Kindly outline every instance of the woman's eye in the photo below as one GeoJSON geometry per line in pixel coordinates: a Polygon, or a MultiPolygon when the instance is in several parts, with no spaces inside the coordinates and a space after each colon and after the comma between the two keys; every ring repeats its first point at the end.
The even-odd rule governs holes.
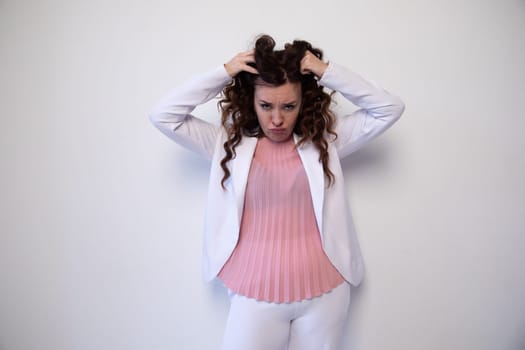
{"type": "Polygon", "coordinates": [[[295,107],[295,105],[285,105],[284,108],[286,111],[292,111],[295,107]]]}
{"type": "Polygon", "coordinates": [[[260,105],[263,110],[268,110],[270,109],[270,105],[265,103],[261,104],[260,105]]]}

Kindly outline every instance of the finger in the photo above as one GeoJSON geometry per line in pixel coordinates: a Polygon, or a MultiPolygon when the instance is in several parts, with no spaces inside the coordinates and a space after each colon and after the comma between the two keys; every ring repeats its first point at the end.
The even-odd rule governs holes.
{"type": "Polygon", "coordinates": [[[253,58],[255,53],[254,50],[250,50],[248,51],[242,52],[240,55],[240,56],[245,57],[251,57],[253,58]]]}
{"type": "Polygon", "coordinates": [[[248,55],[247,54],[244,58],[244,61],[247,62],[255,62],[255,57],[253,53],[248,55]]]}
{"type": "Polygon", "coordinates": [[[256,68],[253,67],[248,65],[245,65],[244,69],[242,69],[248,72],[253,74],[257,74],[258,75],[259,73],[256,68]]]}
{"type": "Polygon", "coordinates": [[[309,62],[306,56],[301,60],[300,65],[300,70],[301,74],[307,74],[311,73],[310,68],[309,62]]]}
{"type": "Polygon", "coordinates": [[[249,63],[255,63],[255,53],[254,55],[255,50],[253,49],[246,52],[245,51],[245,55],[243,65],[243,70],[253,74],[259,74],[256,68],[255,68],[248,64],[249,63]]]}

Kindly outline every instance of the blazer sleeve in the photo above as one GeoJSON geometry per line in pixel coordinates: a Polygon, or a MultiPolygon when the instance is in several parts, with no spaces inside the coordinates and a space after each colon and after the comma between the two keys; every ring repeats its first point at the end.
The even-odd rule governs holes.
{"type": "Polygon", "coordinates": [[[195,107],[208,101],[217,96],[223,88],[231,79],[222,65],[213,70],[197,76],[184,83],[168,92],[153,108],[148,115],[153,124],[168,137],[182,146],[203,156],[208,159],[212,159],[216,142],[222,127],[203,120],[196,117],[191,114],[195,107]]]}
{"type": "Polygon", "coordinates": [[[342,158],[357,150],[370,141],[379,135],[391,126],[400,118],[405,108],[404,103],[397,97],[391,94],[355,73],[345,68],[334,63],[330,62],[325,72],[319,81],[320,85],[339,92],[347,99],[360,108],[351,114],[337,119],[336,130],[338,136],[335,142],[339,157],[342,158]]]}

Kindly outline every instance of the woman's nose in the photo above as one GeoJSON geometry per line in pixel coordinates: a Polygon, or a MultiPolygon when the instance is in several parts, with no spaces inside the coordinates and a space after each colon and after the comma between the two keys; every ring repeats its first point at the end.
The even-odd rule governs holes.
{"type": "Polygon", "coordinates": [[[278,127],[282,125],[284,121],[279,110],[277,108],[272,114],[272,125],[278,127]]]}

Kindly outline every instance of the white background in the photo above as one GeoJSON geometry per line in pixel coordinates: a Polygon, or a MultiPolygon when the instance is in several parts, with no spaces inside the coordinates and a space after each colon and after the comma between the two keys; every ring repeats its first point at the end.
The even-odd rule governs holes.
{"type": "MultiPolygon", "coordinates": [[[[274,35],[279,45],[299,37],[325,50],[326,58],[345,65],[402,97],[408,107],[402,118],[392,129],[344,162],[348,192],[366,262],[367,276],[361,287],[354,290],[346,349],[439,350],[525,350],[525,136],[525,1],[519,0],[277,1],[30,1],[0,0],[0,350],[59,350],[218,349],[228,309],[227,295],[219,284],[204,284],[200,274],[201,235],[209,164],[171,142],[149,123],[146,113],[168,89],[197,73],[221,64],[238,52],[250,48],[257,33],[274,35]]],[[[196,111],[212,121],[218,121],[214,102],[196,111]]]]}

